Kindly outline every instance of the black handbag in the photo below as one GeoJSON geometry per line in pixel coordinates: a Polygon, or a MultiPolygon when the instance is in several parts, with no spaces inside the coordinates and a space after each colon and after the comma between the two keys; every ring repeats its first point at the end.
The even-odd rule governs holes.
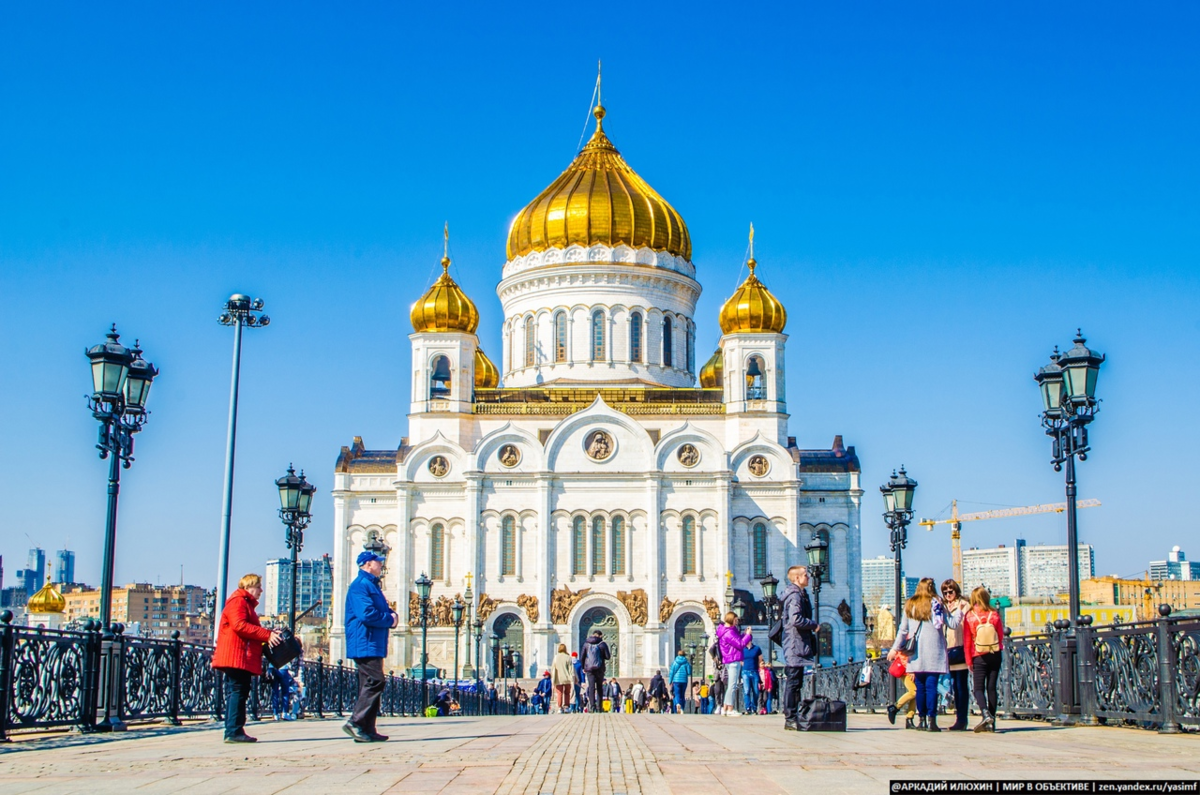
{"type": "Polygon", "coordinates": [[[899,650],[910,657],[916,656],[918,645],[918,640],[923,624],[919,624],[916,632],[906,637],[904,642],[900,645],[899,650]]]}
{"type": "Polygon", "coordinates": [[[768,631],[768,640],[776,645],[783,646],[783,623],[782,619],[777,619],[770,627],[768,631]]]}
{"type": "Polygon", "coordinates": [[[847,728],[847,715],[845,702],[821,696],[811,699],[806,699],[798,705],[796,716],[796,723],[800,731],[810,731],[845,732],[847,728]]]}
{"type": "Polygon", "coordinates": [[[281,642],[274,647],[264,644],[264,656],[277,670],[302,655],[302,646],[300,642],[287,628],[278,631],[282,637],[281,642]]]}
{"type": "Polygon", "coordinates": [[[947,650],[947,659],[949,665],[954,665],[965,664],[965,652],[963,646],[955,646],[957,647],[952,647],[947,650]]]}

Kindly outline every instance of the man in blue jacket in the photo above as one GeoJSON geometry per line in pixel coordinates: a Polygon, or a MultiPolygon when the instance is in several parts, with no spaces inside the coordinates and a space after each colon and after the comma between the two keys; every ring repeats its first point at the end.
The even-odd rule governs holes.
{"type": "Polygon", "coordinates": [[[358,697],[350,718],[342,727],[356,742],[382,742],[389,738],[375,731],[384,685],[383,659],[387,654],[388,631],[398,623],[398,615],[392,610],[383,593],[379,580],[385,558],[373,551],[367,550],[359,554],[357,561],[360,571],[347,590],[344,621],[348,657],[356,662],[359,690],[358,697]]]}

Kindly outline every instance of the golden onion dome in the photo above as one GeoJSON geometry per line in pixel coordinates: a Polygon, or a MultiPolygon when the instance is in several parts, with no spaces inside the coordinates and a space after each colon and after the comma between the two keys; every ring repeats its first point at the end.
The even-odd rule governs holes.
{"type": "Polygon", "coordinates": [[[459,332],[474,333],[479,324],[479,312],[473,303],[449,275],[448,270],[451,261],[448,256],[443,256],[441,262],[444,271],[422,298],[413,304],[410,317],[415,332],[459,332]]]}
{"type": "Polygon", "coordinates": [[[496,389],[499,384],[499,372],[496,366],[483,352],[480,348],[476,348],[474,360],[474,387],[482,389],[496,389]]]}
{"type": "Polygon", "coordinates": [[[66,600],[47,578],[46,584],[27,601],[26,612],[39,614],[64,613],[66,606],[66,600]]]}
{"type": "Polygon", "coordinates": [[[601,128],[606,109],[598,104],[593,112],[597,122],[594,134],[565,171],[517,215],[510,228],[507,246],[508,260],[537,251],[579,245],[601,244],[609,246],[625,245],[636,249],[645,247],[691,260],[691,242],[687,227],[679,213],[635,172],[631,169],[601,128]]]}
{"type": "Polygon", "coordinates": [[[787,315],[784,306],[755,275],[756,261],[751,257],[748,262],[750,272],[748,277],[724,305],[719,316],[719,323],[723,333],[727,334],[743,332],[749,333],[756,332],[781,333],[786,324],[787,315]]]}
{"type": "Polygon", "coordinates": [[[700,386],[707,389],[723,387],[723,358],[722,351],[719,347],[710,358],[702,367],[699,373],[700,386]]]}

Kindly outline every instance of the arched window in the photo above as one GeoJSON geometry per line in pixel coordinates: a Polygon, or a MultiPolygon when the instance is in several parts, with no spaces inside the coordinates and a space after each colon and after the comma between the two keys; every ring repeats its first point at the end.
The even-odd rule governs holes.
{"type": "Polygon", "coordinates": [[[831,571],[833,567],[833,549],[829,531],[825,529],[818,529],[815,534],[827,544],[827,552],[826,565],[821,578],[822,583],[827,583],[831,582],[831,571]]]}
{"type": "Polygon", "coordinates": [[[433,580],[440,580],[445,578],[445,549],[444,526],[439,523],[432,526],[430,534],[430,558],[429,563],[430,575],[433,580]]]}
{"type": "Polygon", "coordinates": [[[592,361],[604,361],[606,357],[605,352],[605,330],[604,326],[605,320],[603,311],[597,309],[592,316],[592,361]]]}
{"type": "Polygon", "coordinates": [[[605,574],[605,523],[603,517],[593,517],[592,524],[592,574],[605,574]]]}
{"type": "Polygon", "coordinates": [[[502,519],[500,545],[500,575],[514,575],[516,567],[516,538],[515,519],[509,515],[502,519]]]}
{"type": "Polygon", "coordinates": [[[684,574],[696,574],[696,548],[695,519],[691,516],[684,516],[682,522],[682,566],[684,574]]]}
{"type": "Polygon", "coordinates": [[[623,517],[615,516],[612,520],[611,565],[611,572],[615,575],[626,575],[625,552],[626,547],[625,538],[625,522],[623,517]]]}
{"type": "Polygon", "coordinates": [[[449,397],[451,390],[451,374],[450,361],[445,355],[440,355],[434,358],[430,379],[430,399],[440,399],[449,397]]]}
{"type": "Polygon", "coordinates": [[[584,517],[578,516],[573,519],[572,538],[572,564],[571,571],[573,575],[582,575],[586,573],[586,530],[584,517]]]}
{"type": "Polygon", "coordinates": [[[525,360],[525,367],[531,367],[535,365],[536,349],[536,343],[535,320],[531,315],[525,319],[524,324],[525,360]]]}
{"type": "Polygon", "coordinates": [[[767,567],[767,530],[765,524],[759,522],[754,525],[752,531],[752,556],[753,578],[757,580],[765,578],[768,572],[767,567]]]}
{"type": "Polygon", "coordinates": [[[688,372],[695,373],[694,324],[688,322],[687,327],[686,348],[687,352],[686,359],[688,372]]]}
{"type": "Polygon", "coordinates": [[[630,317],[630,348],[629,357],[631,362],[642,362],[642,316],[640,312],[633,312],[630,317]]]}
{"type": "Polygon", "coordinates": [[[757,356],[753,356],[749,359],[746,373],[747,399],[752,400],[761,400],[766,399],[765,372],[765,367],[761,358],[757,356]]]}
{"type": "Polygon", "coordinates": [[[555,315],[554,323],[555,333],[555,362],[563,362],[567,361],[567,322],[565,312],[560,312],[555,315]]]}
{"type": "Polygon", "coordinates": [[[831,625],[827,623],[822,623],[818,630],[818,658],[833,657],[833,634],[831,625]]]}
{"type": "Polygon", "coordinates": [[[673,343],[672,338],[673,330],[671,317],[664,317],[662,331],[662,346],[663,352],[662,361],[663,365],[668,367],[672,366],[673,356],[673,343]]]}

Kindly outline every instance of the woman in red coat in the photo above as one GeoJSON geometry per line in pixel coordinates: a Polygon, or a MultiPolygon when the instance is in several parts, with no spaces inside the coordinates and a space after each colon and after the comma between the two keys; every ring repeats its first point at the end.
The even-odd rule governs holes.
{"type": "Polygon", "coordinates": [[[262,675],[263,644],[275,646],[283,639],[280,633],[261,627],[255,608],[262,593],[261,578],[256,574],[247,574],[240,579],[238,589],[230,596],[222,611],[211,668],[222,672],[228,681],[229,691],[226,704],[224,742],[229,743],[254,743],[257,739],[245,734],[246,706],[252,685],[252,677],[262,675]]]}

